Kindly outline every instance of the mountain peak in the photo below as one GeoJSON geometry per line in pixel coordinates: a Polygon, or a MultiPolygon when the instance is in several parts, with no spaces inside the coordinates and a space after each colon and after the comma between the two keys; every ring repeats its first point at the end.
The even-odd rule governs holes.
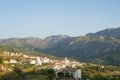
{"type": "Polygon", "coordinates": [[[106,37],[112,37],[110,36],[120,39],[120,27],[118,28],[108,28],[104,30],[94,33],[90,33],[86,34],[86,36],[95,37],[103,36],[106,37]]]}
{"type": "Polygon", "coordinates": [[[48,45],[52,45],[58,43],[60,43],[69,38],[70,38],[70,37],[66,35],[63,35],[59,34],[61,35],[56,35],[50,36],[44,39],[44,41],[48,43],[48,45]]]}
{"type": "Polygon", "coordinates": [[[65,35],[56,35],[50,36],[44,39],[36,38],[37,37],[20,38],[13,38],[7,39],[3,41],[4,40],[1,40],[1,44],[3,45],[7,45],[11,46],[20,47],[26,48],[31,50],[41,52],[50,54],[65,57],[63,56],[70,57],[81,61],[90,62],[88,61],[95,63],[105,64],[109,64],[116,65],[120,66],[120,59],[115,57],[120,57],[120,28],[107,28],[107,29],[94,33],[90,33],[85,36],[73,37],[72,37],[65,35]],[[108,63],[111,61],[113,63],[108,63]],[[117,61],[117,64],[116,63],[117,61]]]}

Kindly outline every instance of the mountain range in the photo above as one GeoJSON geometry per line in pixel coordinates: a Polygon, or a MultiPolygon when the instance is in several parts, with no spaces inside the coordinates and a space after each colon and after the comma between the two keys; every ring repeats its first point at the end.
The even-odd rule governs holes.
{"type": "Polygon", "coordinates": [[[4,45],[17,47],[24,48],[35,51],[40,52],[41,52],[57,56],[62,57],[67,57],[75,59],[79,61],[86,62],[94,63],[99,64],[109,65],[120,66],[120,28],[110,28],[94,33],[89,33],[84,36],[73,37],[65,35],[58,35],[50,36],[44,39],[34,37],[22,38],[17,38],[1,39],[0,41],[1,45],[4,45]]]}

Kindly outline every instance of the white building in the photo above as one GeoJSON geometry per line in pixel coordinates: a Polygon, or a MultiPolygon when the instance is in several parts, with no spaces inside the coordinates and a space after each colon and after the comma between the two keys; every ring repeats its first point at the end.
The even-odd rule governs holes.
{"type": "Polygon", "coordinates": [[[68,66],[69,66],[70,62],[65,56],[65,65],[68,66]]]}
{"type": "Polygon", "coordinates": [[[11,56],[15,56],[15,53],[11,52],[10,54],[11,56]]]}
{"type": "Polygon", "coordinates": [[[56,65],[52,68],[55,70],[59,70],[60,68],[60,66],[56,65]]]}
{"type": "Polygon", "coordinates": [[[9,55],[9,52],[3,52],[3,54],[9,55]]]}
{"type": "Polygon", "coordinates": [[[9,63],[17,63],[17,61],[13,59],[10,59],[9,63]]]}
{"type": "Polygon", "coordinates": [[[36,64],[36,60],[32,60],[31,59],[30,64],[36,64]]]}
{"type": "Polygon", "coordinates": [[[23,55],[24,58],[29,58],[29,56],[27,55],[23,55]]]}
{"type": "Polygon", "coordinates": [[[77,69],[69,68],[62,68],[64,69],[60,69],[55,73],[61,72],[66,73],[67,72],[71,75],[73,75],[71,76],[75,79],[73,80],[81,80],[81,69],[77,69]]]}
{"type": "Polygon", "coordinates": [[[37,56],[36,61],[36,62],[38,65],[42,65],[42,61],[39,56],[38,58],[37,56]]]}
{"type": "Polygon", "coordinates": [[[81,80],[81,69],[77,69],[73,74],[73,78],[76,80],[81,80]]]}
{"type": "Polygon", "coordinates": [[[49,63],[50,60],[46,57],[43,59],[43,63],[49,63]]]}

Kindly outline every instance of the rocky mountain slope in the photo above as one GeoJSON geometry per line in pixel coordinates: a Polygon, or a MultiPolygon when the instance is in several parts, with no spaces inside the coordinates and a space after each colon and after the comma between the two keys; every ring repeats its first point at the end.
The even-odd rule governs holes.
{"type": "Polygon", "coordinates": [[[65,56],[70,57],[76,59],[80,61],[96,63],[110,65],[115,65],[120,66],[120,28],[110,28],[112,29],[107,29],[94,33],[90,33],[85,36],[73,37],[70,38],[64,41],[60,44],[56,45],[56,46],[44,49],[40,49],[37,51],[45,52],[49,54],[53,54],[54,55],[63,57],[65,56]]]}
{"type": "Polygon", "coordinates": [[[19,47],[23,47],[31,50],[31,49],[35,51],[48,53],[49,54],[62,57],[66,57],[65,56],[76,59],[80,61],[87,62],[103,64],[109,65],[113,65],[120,66],[120,28],[109,28],[95,33],[89,33],[84,36],[72,37],[65,35],[63,35],[51,36],[44,39],[36,38],[18,38],[20,39],[16,38],[7,39],[1,42],[2,45],[7,45],[19,47]]]}
{"type": "Polygon", "coordinates": [[[30,37],[26,38],[10,38],[3,41],[1,41],[2,46],[3,45],[7,45],[17,47],[21,47],[31,49],[33,49],[37,47],[41,48],[41,49],[47,46],[46,44],[42,39],[34,37],[30,37]]]}

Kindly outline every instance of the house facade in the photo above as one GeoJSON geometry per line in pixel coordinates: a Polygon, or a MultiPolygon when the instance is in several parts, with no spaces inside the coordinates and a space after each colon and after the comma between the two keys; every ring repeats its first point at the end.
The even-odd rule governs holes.
{"type": "Polygon", "coordinates": [[[81,69],[78,69],[74,71],[72,76],[74,76],[72,77],[76,80],[81,80],[81,69]]]}
{"type": "Polygon", "coordinates": [[[69,68],[64,68],[60,70],[58,70],[56,74],[60,72],[67,73],[68,73],[72,76],[74,80],[81,80],[81,76],[82,74],[81,69],[77,69],[69,68]]]}

